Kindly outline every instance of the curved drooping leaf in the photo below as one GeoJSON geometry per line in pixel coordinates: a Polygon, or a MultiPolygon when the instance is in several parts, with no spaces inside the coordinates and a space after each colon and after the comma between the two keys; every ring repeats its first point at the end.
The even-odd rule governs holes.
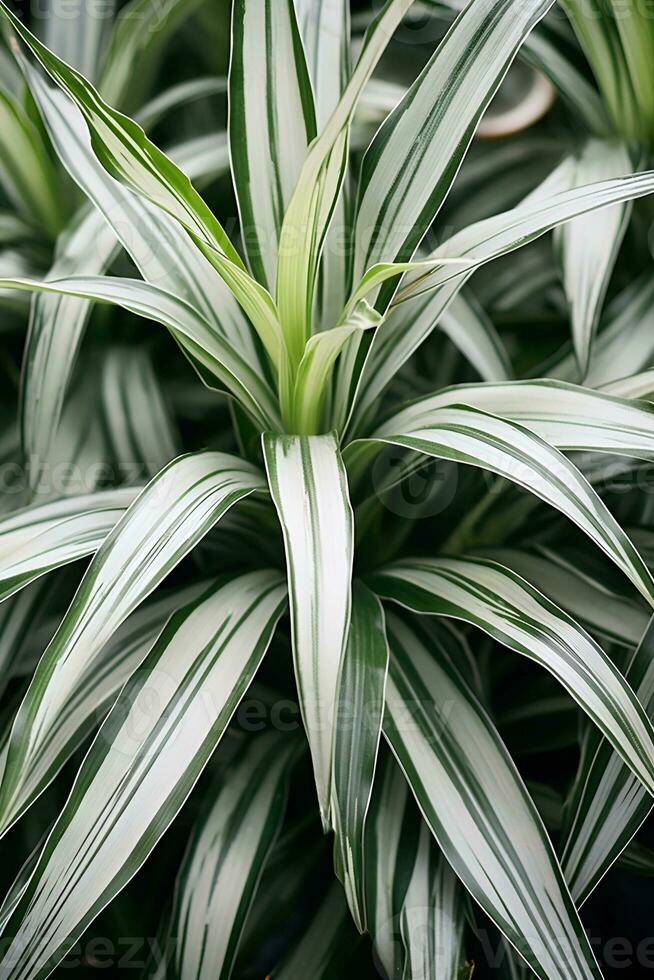
{"type": "Polygon", "coordinates": [[[295,14],[294,0],[235,0],[232,6],[232,39],[230,77],[230,146],[233,178],[238,201],[243,239],[251,268],[259,281],[273,290],[276,278],[278,247],[283,219],[306,155],[308,146],[316,135],[314,100],[295,14]],[[267,150],[262,153],[262,140],[267,150]]]}
{"type": "MultiPolygon", "coordinates": [[[[606,739],[591,738],[587,750],[583,753],[570,800],[561,850],[562,866],[575,901],[579,904],[584,902],[629,843],[652,809],[652,799],[606,739]]],[[[652,720],[654,716],[654,628],[650,623],[624,674],[652,720]]]]}
{"type": "MultiPolygon", "coordinates": [[[[381,128],[364,157],[359,187],[355,236],[354,280],[360,278],[369,267],[377,263],[409,260],[434,219],[452,183],[482,115],[525,37],[551,6],[550,0],[533,0],[517,3],[513,0],[500,0],[490,7],[484,0],[474,0],[466,6],[425,68],[400,104],[381,128]]],[[[387,300],[393,290],[382,293],[387,300]]]]}
{"type": "Polygon", "coordinates": [[[245,922],[272,847],[278,835],[285,810],[292,756],[298,745],[287,737],[286,744],[276,733],[257,739],[223,775],[211,807],[195,827],[177,882],[170,937],[175,939],[173,969],[178,977],[192,977],[196,980],[226,980],[231,974],[245,922]]]}
{"type": "Polygon", "coordinates": [[[424,283],[408,282],[406,297],[399,293],[382,329],[376,333],[358,384],[354,406],[353,424],[360,428],[374,402],[394,375],[436,326],[443,311],[477,267],[531,242],[553,228],[582,214],[654,192],[654,173],[650,172],[569,189],[569,175],[559,166],[539,188],[514,209],[475,223],[455,234],[431,254],[428,258],[449,257],[467,258],[472,264],[461,273],[446,267],[430,274],[424,283]]]}
{"type": "Polygon", "coordinates": [[[464,405],[502,417],[525,426],[554,448],[569,451],[596,452],[648,459],[654,458],[654,407],[647,403],[627,399],[554,380],[544,379],[532,381],[519,381],[502,384],[457,385],[411,403],[395,415],[393,424],[409,431],[427,424],[432,411],[447,406],[464,405]]]}
{"type": "Polygon", "coordinates": [[[511,570],[491,561],[441,558],[398,562],[371,576],[371,585],[385,598],[392,599],[415,611],[458,618],[475,625],[511,649],[534,660],[551,672],[603,733],[650,793],[654,794],[654,730],[631,687],[597,644],[568,616],[511,570]]]}
{"type": "Polygon", "coordinates": [[[281,524],[285,544],[290,600],[294,664],[302,717],[309,741],[323,825],[329,828],[335,729],[339,691],[339,678],[350,625],[351,585],[354,541],[353,519],[345,469],[334,435],[308,437],[264,434],[263,449],[270,490],[281,524]]]}
{"type": "Polygon", "coordinates": [[[88,495],[67,497],[43,504],[32,505],[11,514],[0,522],[0,600],[5,599],[48,571],[96,552],[139,493],[139,488],[124,488],[97,492],[88,495]]]}
{"type": "Polygon", "coordinates": [[[440,644],[394,617],[388,618],[391,659],[383,730],[404,772],[426,820],[447,859],[462,882],[542,980],[564,980],[601,975],[539,815],[493,725],[440,644]]]}
{"type": "Polygon", "coordinates": [[[239,399],[248,412],[264,426],[276,426],[278,413],[272,389],[257,367],[248,363],[230,342],[220,333],[190,304],[162,288],[140,280],[103,276],[75,277],[55,281],[42,281],[26,279],[0,279],[0,283],[11,289],[78,297],[121,306],[133,313],[156,321],[167,327],[186,353],[212,377],[224,384],[227,389],[239,399]]]}
{"type": "MultiPolygon", "coordinates": [[[[607,554],[632,582],[650,604],[654,606],[654,581],[633,544],[597,494],[575,466],[560,453],[521,425],[486,414],[472,408],[461,406],[439,408],[421,418],[419,425],[405,428],[392,417],[374,434],[374,441],[397,445],[429,455],[475,466],[493,472],[530,491],[573,521],[607,554]]],[[[350,446],[352,456],[369,452],[366,441],[350,446]]]]}
{"type": "Polygon", "coordinates": [[[66,805],[46,843],[30,881],[7,926],[8,942],[2,966],[6,978],[45,978],[99,912],[131,879],[181,808],[220,739],[264,655],[287,598],[283,582],[276,572],[257,571],[238,578],[224,579],[205,596],[173,616],[143,664],[124,689],[85,758],[66,805]]]}
{"type": "Polygon", "coordinates": [[[341,672],[334,740],[332,819],[335,831],[334,856],[335,869],[343,884],[352,916],[360,933],[366,929],[365,888],[365,860],[364,839],[366,819],[373,786],[381,732],[388,661],[388,653],[383,610],[379,601],[361,582],[356,582],[353,587],[350,629],[341,672]]]}
{"type": "Polygon", "coordinates": [[[181,457],[164,469],[139,495],[106,539],[89,567],[63,620],[39,664],[14,724],[0,791],[0,828],[6,830],[23,784],[56,723],[61,710],[110,637],[131,612],[143,601],[232,505],[255,491],[266,488],[263,475],[251,464],[221,453],[207,451],[181,457]]]}
{"type": "Polygon", "coordinates": [[[483,550],[482,555],[515,571],[556,604],[566,610],[575,620],[611,643],[633,647],[637,645],[643,634],[649,620],[647,609],[628,598],[618,594],[598,580],[593,580],[561,555],[549,548],[541,547],[533,550],[514,547],[494,547],[483,550]]]}

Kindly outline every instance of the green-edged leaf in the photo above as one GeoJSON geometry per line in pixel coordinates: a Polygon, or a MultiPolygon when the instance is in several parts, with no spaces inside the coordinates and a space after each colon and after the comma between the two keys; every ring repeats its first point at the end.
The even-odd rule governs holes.
{"type": "Polygon", "coordinates": [[[603,733],[650,792],[654,794],[654,740],[651,725],[632,689],[601,649],[573,620],[514,572],[494,562],[481,560],[447,558],[402,561],[372,576],[372,587],[386,598],[395,600],[415,611],[458,618],[477,626],[511,649],[534,660],[551,672],[603,733]]]}
{"type": "Polygon", "coordinates": [[[539,188],[514,209],[476,223],[456,233],[428,258],[454,257],[470,259],[471,265],[461,273],[447,265],[430,274],[424,282],[418,280],[405,284],[382,328],[375,334],[357,390],[355,421],[359,426],[375,400],[398,370],[436,326],[444,310],[476,268],[533,241],[554,227],[590,211],[654,193],[654,171],[569,189],[569,168],[561,166],[551,174],[539,188]]]}
{"type": "Polygon", "coordinates": [[[233,178],[238,201],[243,238],[250,265],[258,280],[272,290],[276,280],[278,244],[284,216],[306,156],[308,146],[317,133],[312,91],[292,0],[235,0],[232,7],[232,41],[230,75],[230,145],[233,178]]]}
{"type": "Polygon", "coordinates": [[[433,411],[447,406],[464,405],[502,417],[528,428],[551,446],[567,451],[596,452],[648,459],[654,455],[654,407],[646,403],[621,398],[562,382],[544,379],[535,381],[521,381],[504,384],[458,385],[414,402],[394,416],[393,424],[409,432],[427,425],[433,411]]]}
{"type": "MultiPolygon", "coordinates": [[[[403,430],[391,417],[374,436],[375,441],[397,445],[439,458],[475,466],[495,473],[531,492],[569,518],[614,561],[650,604],[654,606],[654,581],[633,544],[580,471],[559,452],[523,426],[481,412],[476,409],[461,406],[436,409],[429,417],[423,416],[419,425],[403,430]]],[[[359,443],[365,453],[369,443],[359,443]]],[[[350,450],[356,452],[357,443],[350,450]]]]}
{"type": "Polygon", "coordinates": [[[22,109],[10,96],[0,90],[0,183],[14,206],[23,217],[41,227],[46,234],[55,237],[65,221],[61,192],[56,171],[38,130],[22,109]]]}
{"type": "Polygon", "coordinates": [[[654,394],[654,370],[649,370],[615,381],[613,381],[601,387],[605,393],[620,397],[632,399],[646,399],[650,400],[654,394]]]}
{"type": "Polygon", "coordinates": [[[116,460],[130,472],[144,472],[152,477],[179,453],[179,437],[167,406],[149,354],[144,348],[125,347],[112,349],[104,356],[102,371],[102,395],[103,415],[110,444],[116,460]]]}
{"type": "Polygon", "coordinates": [[[77,277],[55,281],[38,281],[26,279],[0,279],[0,287],[76,297],[121,306],[133,313],[160,323],[167,327],[183,349],[209,377],[221,382],[243,405],[252,416],[263,425],[278,426],[278,413],[272,389],[256,367],[249,364],[224,336],[219,332],[190,304],[158,286],[135,279],[101,276],[77,277]]]}
{"type": "Polygon", "coordinates": [[[48,0],[44,21],[44,43],[64,61],[75,68],[85,77],[94,83],[97,79],[100,71],[107,35],[112,25],[114,14],[114,0],[102,0],[97,4],[91,4],[86,0],[75,0],[62,6],[57,0],[48,0]]]}
{"type": "Polygon", "coordinates": [[[433,634],[423,636],[394,617],[388,622],[391,663],[387,691],[384,731],[414,793],[425,818],[451,866],[467,888],[542,980],[569,980],[573,978],[601,976],[541,820],[508,753],[491,722],[433,634]]]}
{"type": "MultiPolygon", "coordinates": [[[[590,360],[593,341],[605,295],[630,214],[629,205],[625,203],[577,218],[563,226],[558,238],[563,274],[563,282],[570,310],[573,342],[582,379],[586,375],[590,360]]],[[[586,143],[578,157],[574,158],[573,186],[581,186],[594,182],[624,176],[632,171],[632,162],[627,147],[620,143],[594,139],[586,143]]]]}
{"type": "Polygon", "coordinates": [[[368,30],[357,64],[341,98],[318,137],[311,145],[285,216],[281,234],[277,281],[277,301],[291,364],[294,368],[301,358],[306,340],[311,334],[315,287],[319,260],[327,231],[342,185],[347,159],[348,129],[360,95],[403,16],[414,0],[388,0],[368,30]]]}
{"type": "MultiPolygon", "coordinates": [[[[268,292],[246,272],[241,259],[222,227],[182,170],[148,139],[139,125],[107,105],[92,86],[81,76],[62,62],[38,42],[2,2],[0,9],[32,54],[81,112],[92,136],[92,150],[104,168],[134,192],[169,214],[189,233],[224,280],[252,322],[275,365],[279,364],[281,349],[281,334],[275,306],[268,292]]],[[[29,65],[19,52],[24,72],[29,75],[29,65]]]]}
{"type": "Polygon", "coordinates": [[[308,928],[295,947],[279,967],[273,970],[271,974],[272,980],[306,980],[310,977],[314,980],[329,980],[335,976],[343,973],[352,963],[352,955],[358,944],[359,939],[349,920],[348,910],[339,884],[334,881],[308,928]]]}
{"type": "MultiPolygon", "coordinates": [[[[627,846],[652,809],[652,799],[605,739],[592,739],[582,756],[569,807],[567,823],[562,843],[562,866],[575,901],[579,904],[585,901],[604,875],[627,846]]],[[[654,626],[650,623],[628,667],[625,675],[650,717],[654,719],[654,626]]]]}
{"type": "Polygon", "coordinates": [[[0,600],[12,595],[30,582],[51,570],[96,552],[138,494],[138,488],[125,488],[98,492],[80,496],[73,496],[23,508],[0,521],[0,600]]]}
{"type": "Polygon", "coordinates": [[[13,728],[6,767],[0,789],[0,826],[5,829],[17,795],[43,745],[52,734],[51,727],[84,673],[120,624],[153,590],[234,503],[265,486],[262,475],[250,464],[224,454],[208,451],[182,457],[170,464],[144,489],[106,539],[88,569],[70,607],[38,666],[13,728]]]}
{"type": "Polygon", "coordinates": [[[86,756],[67,803],[46,844],[28,886],[6,929],[11,937],[2,965],[7,978],[44,978],[106,904],[123,888],[143,863],[178,812],[214,750],[264,654],[285,603],[285,587],[277,573],[263,571],[219,582],[206,596],[172,617],[146,660],[122,692],[86,756]]]}
{"type": "Polygon", "coordinates": [[[366,929],[364,887],[365,877],[364,832],[375,772],[381,731],[388,660],[388,652],[383,611],[380,601],[358,581],[353,588],[351,621],[347,647],[345,652],[339,688],[337,722],[335,731],[332,818],[336,834],[334,853],[335,868],[343,883],[351,913],[360,932],[366,929]]]}
{"type": "Polygon", "coordinates": [[[270,852],[279,832],[285,809],[292,755],[297,747],[293,740],[283,743],[276,734],[258,738],[222,776],[217,793],[210,808],[196,826],[177,882],[175,903],[171,924],[171,934],[175,939],[174,968],[177,976],[205,980],[225,980],[230,977],[246,918],[270,852]]]}
{"type": "MultiPolygon", "coordinates": [[[[298,23],[303,40],[308,69],[313,88],[316,114],[319,132],[326,125],[344,90],[350,74],[350,0],[327,0],[323,3],[312,0],[295,0],[298,23]]],[[[344,247],[344,239],[349,237],[352,224],[352,197],[346,180],[336,203],[330,228],[327,234],[319,272],[316,308],[317,327],[321,330],[333,327],[345,302],[350,284],[350,251],[344,247]]]]}
{"type": "MultiPolygon", "coordinates": [[[[39,796],[68,760],[103,719],[120,690],[146,656],[170,615],[205,592],[207,587],[206,583],[175,589],[156,596],[134,612],[114,633],[111,638],[80,676],[65,702],[60,704],[49,736],[22,782],[6,817],[7,823],[16,821],[39,796]]],[[[6,745],[2,754],[2,770],[6,762],[6,745]]]]}
{"type": "Polygon", "coordinates": [[[290,598],[294,664],[302,716],[309,741],[323,824],[328,828],[339,676],[350,623],[351,585],[353,554],[353,517],[349,498],[346,472],[334,435],[304,437],[266,434],[263,438],[263,449],[271,494],[280,520],[285,544],[290,598]]]}
{"type": "Polygon", "coordinates": [[[365,156],[360,180],[355,238],[355,281],[374,263],[409,259],[428,229],[447,194],[481,117],[523,40],[551,5],[550,0],[498,0],[491,7],[482,0],[474,0],[467,5],[430,61],[398,107],[381,128],[365,156]]]}
{"type": "MultiPolygon", "coordinates": [[[[65,94],[49,84],[38,70],[23,60],[22,66],[32,94],[36,100],[56,152],[69,174],[95,206],[132,259],[146,281],[164,288],[195,306],[202,315],[240,351],[256,363],[257,355],[251,328],[229,289],[178,222],[164,211],[134,193],[110,176],[94,154],[90,132],[82,113],[65,94]]],[[[188,144],[182,144],[173,152],[195,180],[217,165],[213,154],[208,156],[201,143],[198,154],[188,152],[188,144]]]]}
{"type": "Polygon", "coordinates": [[[410,799],[406,779],[391,758],[387,758],[377,778],[371,802],[365,837],[366,907],[367,927],[373,941],[375,954],[389,979],[403,977],[404,953],[400,930],[403,904],[416,860],[420,824],[417,812],[410,799]]]}
{"type": "Polygon", "coordinates": [[[533,550],[522,550],[515,547],[496,547],[484,550],[483,555],[515,571],[586,627],[609,642],[634,647],[638,644],[648,623],[648,614],[646,609],[585,574],[572,563],[565,561],[564,557],[544,547],[533,550]]]}

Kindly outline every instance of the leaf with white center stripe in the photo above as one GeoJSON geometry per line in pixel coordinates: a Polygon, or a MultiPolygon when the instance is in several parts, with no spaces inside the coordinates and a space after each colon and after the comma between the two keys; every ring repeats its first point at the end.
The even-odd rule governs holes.
{"type": "Polygon", "coordinates": [[[300,361],[306,341],[311,334],[315,287],[319,261],[326,235],[342,185],[347,161],[348,136],[349,126],[362,90],[372,74],[390,39],[413,0],[388,0],[369,28],[359,58],[341,98],[318,137],[311,145],[285,216],[281,234],[276,296],[291,364],[294,368],[300,361]]]}
{"type": "Polygon", "coordinates": [[[388,620],[391,660],[387,691],[384,732],[404,772],[424,816],[452,868],[477,901],[518,950],[541,980],[566,980],[601,976],[542,822],[507,751],[486,714],[432,633],[422,636],[418,627],[409,627],[394,616],[388,620]]]}
{"type": "MultiPolygon", "coordinates": [[[[163,592],[137,609],[114,633],[108,642],[78,678],[66,701],[59,706],[59,713],[52,723],[49,737],[34,760],[14,799],[6,818],[8,824],[16,821],[40,795],[69,759],[101,721],[124,684],[145,658],[170,615],[205,592],[207,588],[207,582],[163,592]]],[[[2,769],[7,759],[3,752],[2,769]]]]}
{"type": "Polygon", "coordinates": [[[654,370],[650,370],[642,372],[614,381],[602,386],[602,390],[606,393],[620,397],[632,399],[646,399],[651,401],[654,391],[654,370]]]}
{"type": "Polygon", "coordinates": [[[603,733],[650,793],[654,794],[654,730],[631,687],[597,644],[567,615],[511,570],[489,560],[444,559],[408,560],[392,565],[371,577],[371,586],[385,598],[399,602],[413,611],[461,619],[478,627],[511,649],[534,660],[551,672],[603,733]]]}
{"type": "Polygon", "coordinates": [[[350,630],[340,680],[337,722],[335,732],[332,804],[332,820],[335,830],[334,861],[337,874],[343,883],[350,910],[360,932],[366,929],[364,885],[365,864],[364,841],[365,824],[374,780],[381,731],[388,660],[388,653],[383,610],[379,601],[362,583],[356,582],[353,589],[350,630]]]}
{"type": "Polygon", "coordinates": [[[464,921],[460,886],[440,853],[429,828],[422,819],[409,793],[406,779],[391,757],[387,757],[373,796],[366,836],[367,875],[366,894],[369,927],[373,940],[375,953],[389,978],[425,977],[430,980],[456,980],[461,957],[464,921]]]}
{"type": "MultiPolygon", "coordinates": [[[[587,374],[594,338],[603,302],[629,218],[630,208],[628,202],[574,219],[557,231],[556,240],[560,253],[563,275],[563,282],[570,310],[573,342],[582,379],[587,374]]],[[[627,147],[621,143],[595,139],[587,142],[578,156],[574,158],[573,187],[627,175],[634,167],[627,147]]]]}
{"type": "Polygon", "coordinates": [[[352,510],[350,505],[346,472],[335,437],[331,435],[309,437],[265,434],[263,438],[263,449],[270,490],[281,524],[285,544],[290,600],[294,665],[303,721],[309,741],[323,825],[329,827],[330,802],[339,678],[350,625],[351,585],[354,539],[352,510]]]}
{"type": "Polygon", "coordinates": [[[512,569],[563,609],[593,632],[609,642],[632,647],[636,646],[643,634],[649,619],[647,610],[642,606],[604,586],[599,580],[593,580],[557,553],[544,547],[532,550],[522,550],[515,547],[494,547],[483,550],[483,556],[512,569]]]}
{"type": "Polygon", "coordinates": [[[366,882],[365,895],[367,927],[373,941],[375,954],[389,978],[402,977],[404,954],[400,931],[402,907],[416,858],[419,832],[419,815],[409,796],[407,782],[399,768],[390,757],[386,757],[377,777],[371,801],[365,836],[365,862],[366,882]]]}
{"type": "Polygon", "coordinates": [[[125,687],[86,756],[65,807],[46,844],[28,886],[6,928],[11,940],[6,946],[2,972],[8,978],[45,978],[96,916],[136,873],[182,806],[219,741],[263,657],[285,604],[286,590],[277,572],[258,571],[238,578],[224,579],[201,599],[173,616],[145,661],[125,687]]]}
{"type": "MultiPolygon", "coordinates": [[[[95,206],[132,259],[146,281],[164,288],[190,303],[238,349],[256,362],[256,349],[253,343],[252,330],[231,292],[177,221],[159,208],[132,192],[107,172],[94,154],[90,132],[81,111],[65,94],[49,84],[39,71],[23,60],[21,64],[32,95],[36,101],[58,157],[72,178],[95,206]]],[[[188,143],[183,143],[170,153],[174,158],[178,157],[192,179],[202,178],[213,172],[217,162],[211,154],[208,158],[200,145],[200,155],[188,152],[188,143]]]]}
{"type": "Polygon", "coordinates": [[[503,343],[492,322],[471,294],[458,292],[440,315],[438,327],[445,334],[476,370],[485,382],[511,380],[513,372],[508,355],[503,343]]]}
{"type": "MultiPolygon", "coordinates": [[[[350,0],[295,0],[298,23],[303,41],[307,64],[313,88],[318,131],[323,129],[343,92],[350,74],[350,0]]],[[[352,199],[346,179],[335,206],[333,218],[326,239],[321,261],[317,292],[316,313],[319,330],[331,328],[337,321],[339,313],[345,303],[349,286],[349,255],[343,245],[343,235],[349,233],[352,221],[352,199]]]]}
{"type": "Polygon", "coordinates": [[[277,734],[258,737],[221,777],[218,790],[210,808],[196,826],[178,879],[171,925],[171,939],[175,937],[174,968],[177,976],[199,980],[227,980],[231,975],[244,925],[268,857],[278,835],[285,810],[292,757],[298,745],[287,737],[285,744],[277,734]]]}
{"type": "MultiPolygon", "coordinates": [[[[4,2],[0,2],[0,11],[36,59],[80,111],[92,136],[91,151],[106,171],[133,191],[174,218],[189,234],[223,279],[251,321],[275,364],[280,360],[281,332],[274,303],[268,291],[247,273],[239,255],[220,224],[187,177],[176,164],[150,141],[137,123],[108,106],[85,79],[58,59],[33,36],[9,10],[4,2]]],[[[14,38],[16,52],[24,72],[32,80],[37,73],[23,56],[18,41],[14,38]]]]}
{"type": "Polygon", "coordinates": [[[102,370],[102,397],[103,415],[110,444],[116,460],[130,472],[144,472],[152,477],[179,453],[179,439],[149,354],[144,348],[125,348],[112,349],[104,356],[102,370]]]}
{"type": "MultiPolygon", "coordinates": [[[[441,407],[423,417],[418,427],[398,425],[392,416],[373,437],[373,441],[397,445],[431,456],[479,467],[499,475],[529,491],[568,517],[620,568],[650,604],[654,607],[654,580],[635,547],[598,495],[577,468],[562,454],[524,427],[468,407],[441,407]]],[[[349,447],[352,454],[368,454],[370,442],[362,442],[349,447]]]]}
{"type": "Polygon", "coordinates": [[[111,532],[91,563],[57,632],[43,655],[18,714],[11,736],[7,764],[0,787],[0,829],[5,829],[21,787],[57,723],[58,715],[83,676],[116,629],[217,522],[230,507],[256,490],[266,489],[263,475],[250,464],[222,453],[207,451],[181,457],[170,464],[144,489],[111,532]]]}
{"type": "Polygon", "coordinates": [[[44,281],[25,279],[0,279],[0,288],[47,293],[53,295],[78,297],[120,306],[136,314],[156,321],[166,326],[185,352],[201,370],[201,376],[217,379],[238,399],[253,418],[263,425],[277,426],[278,412],[273,391],[258,369],[247,362],[226,337],[215,329],[194,306],[160,287],[139,280],[104,276],[78,276],[56,281],[44,281]]]}
{"type": "Polygon", "coordinates": [[[235,0],[232,7],[232,41],[229,94],[230,114],[229,126],[232,169],[243,234],[250,266],[258,280],[273,289],[276,281],[278,243],[283,219],[307,153],[307,147],[316,136],[316,123],[312,89],[297,24],[293,0],[235,0]],[[262,141],[267,152],[261,152],[262,141]]]}
{"type": "Polygon", "coordinates": [[[558,167],[538,189],[514,209],[477,222],[456,233],[428,257],[455,257],[468,259],[472,264],[461,273],[447,265],[429,274],[424,282],[416,281],[403,284],[406,293],[399,292],[382,329],[376,333],[363,370],[356,395],[354,421],[359,428],[376,399],[400,368],[437,325],[444,310],[477,267],[529,243],[561,224],[587,212],[654,193],[654,171],[569,189],[569,175],[564,167],[558,167]]]}
{"type": "MultiPolygon", "coordinates": [[[[592,738],[582,757],[569,804],[562,849],[562,866],[575,901],[579,904],[584,902],[626,847],[652,810],[652,799],[606,739],[592,738]]],[[[650,623],[625,673],[650,719],[654,719],[654,626],[650,623]]]]}
{"type": "Polygon", "coordinates": [[[103,491],[81,496],[68,497],[43,504],[27,506],[0,521],[0,600],[6,598],[49,571],[96,552],[139,493],[138,487],[103,491]]]}
{"type": "MultiPolygon", "coordinates": [[[[355,239],[354,280],[376,263],[410,259],[443,203],[481,118],[524,39],[551,6],[551,0],[499,0],[490,7],[484,0],[473,0],[460,15],[428,64],[400,104],[379,131],[364,158],[359,186],[355,239]]],[[[393,291],[385,289],[382,294],[387,300],[393,291]]]]}
{"type": "Polygon", "coordinates": [[[446,407],[464,405],[502,417],[525,426],[553,447],[566,451],[599,452],[648,459],[654,458],[654,407],[649,404],[594,391],[584,387],[547,379],[533,381],[520,381],[501,384],[457,385],[412,403],[395,415],[393,423],[404,431],[412,431],[428,424],[433,411],[446,407]]]}

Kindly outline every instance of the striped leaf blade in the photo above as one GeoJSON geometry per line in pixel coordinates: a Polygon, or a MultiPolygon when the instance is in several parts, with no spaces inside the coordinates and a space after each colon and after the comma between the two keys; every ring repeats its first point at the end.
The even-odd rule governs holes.
{"type": "Polygon", "coordinates": [[[317,134],[313,94],[292,0],[236,0],[232,8],[232,41],[229,92],[229,129],[232,170],[244,240],[251,269],[259,281],[272,290],[276,279],[278,246],[283,219],[305,158],[308,146],[317,134]]]}
{"type": "MultiPolygon", "coordinates": [[[[49,735],[20,784],[6,817],[6,823],[13,823],[31,806],[102,719],[125,683],[145,658],[170,615],[205,592],[208,584],[201,583],[158,594],[129,616],[77,679],[65,702],[59,704],[56,717],[52,721],[49,735]]],[[[3,745],[1,769],[6,765],[7,745],[3,745]]]]}
{"type": "Polygon", "coordinates": [[[141,866],[180,809],[210,757],[264,655],[286,600],[285,586],[276,572],[257,571],[238,578],[223,580],[204,597],[173,616],[144,663],[124,689],[85,758],[66,805],[45,846],[29,884],[6,928],[11,937],[2,965],[7,978],[45,978],[98,913],[122,889],[141,866]]]}
{"type": "MultiPolygon", "coordinates": [[[[570,312],[573,343],[582,379],[586,376],[590,362],[593,343],[602,306],[630,215],[630,207],[628,202],[582,216],[564,225],[556,235],[562,269],[562,277],[570,312]]],[[[622,143],[594,139],[587,142],[574,160],[573,186],[580,186],[626,175],[633,170],[632,161],[627,147],[622,143]]]]}
{"type": "Polygon", "coordinates": [[[90,565],[66,614],[38,666],[13,727],[6,766],[0,788],[0,827],[4,830],[32,765],[51,733],[51,727],[84,673],[122,622],[156,587],[230,507],[256,490],[265,489],[262,474],[250,464],[221,453],[207,451],[178,458],[163,470],[140,494],[106,539],[90,565]]]}
{"type": "MultiPolygon", "coordinates": [[[[631,841],[636,832],[652,810],[652,799],[606,739],[591,738],[582,757],[570,800],[561,848],[563,869],[575,901],[579,904],[584,902],[631,841]]],[[[651,621],[625,672],[625,677],[632,686],[651,720],[654,716],[654,629],[651,621]]]]}
{"type": "Polygon", "coordinates": [[[351,620],[347,646],[344,657],[339,689],[337,722],[335,732],[332,804],[332,820],[335,830],[334,859],[336,871],[343,884],[352,916],[360,932],[365,931],[365,853],[364,848],[365,826],[374,780],[381,732],[388,661],[388,651],[383,610],[380,601],[360,582],[356,582],[353,587],[351,620]]]}
{"type": "Polygon", "coordinates": [[[394,617],[388,619],[391,654],[384,731],[426,820],[450,864],[468,890],[542,980],[597,977],[601,975],[539,815],[509,755],[485,712],[441,647],[418,631],[394,617]]]}
{"type": "Polygon", "coordinates": [[[354,280],[377,262],[409,260],[435,217],[454,179],[480,119],[525,37],[551,6],[550,0],[531,0],[527,3],[503,0],[489,7],[483,0],[475,0],[467,5],[426,67],[400,104],[379,131],[364,158],[359,186],[355,240],[354,280]]]}
{"type": "Polygon", "coordinates": [[[560,453],[524,427],[468,407],[439,408],[422,420],[420,426],[398,434],[394,418],[389,419],[375,435],[373,440],[405,447],[427,455],[479,467],[497,474],[529,491],[568,517],[620,568],[650,604],[654,605],[654,581],[637,550],[603,502],[577,468],[560,453]]]}
{"type": "Polygon", "coordinates": [[[177,976],[205,980],[225,980],[230,976],[247,916],[258,887],[268,857],[278,835],[285,810],[292,757],[298,745],[287,738],[285,744],[275,733],[257,738],[221,778],[218,791],[208,811],[195,827],[176,886],[175,902],[171,923],[171,939],[175,939],[174,968],[177,976]]]}
{"type": "Polygon", "coordinates": [[[447,266],[433,272],[422,282],[407,283],[407,294],[398,293],[383,328],[375,334],[357,388],[354,407],[353,424],[361,428],[376,399],[399,369],[437,325],[443,312],[476,268],[529,243],[561,224],[585,213],[654,193],[654,171],[569,189],[570,176],[565,167],[558,167],[538,189],[515,208],[475,223],[456,233],[428,257],[455,257],[469,259],[470,265],[462,272],[447,266]]]}
{"type": "Polygon", "coordinates": [[[49,571],[96,552],[139,493],[138,488],[125,488],[62,498],[47,503],[28,506],[0,520],[0,600],[5,599],[49,571]]]}
{"type": "Polygon", "coordinates": [[[54,0],[48,0],[44,21],[44,43],[67,63],[77,69],[80,73],[93,82],[97,79],[101,66],[108,33],[111,27],[114,15],[114,0],[104,0],[100,5],[90,5],[84,0],[75,0],[63,8],[54,0]]]}
{"type": "Polygon", "coordinates": [[[650,793],[654,793],[654,734],[651,724],[631,687],[598,645],[569,617],[513,571],[494,562],[477,559],[443,559],[410,560],[391,566],[371,577],[371,584],[383,597],[397,601],[414,611],[458,618],[478,627],[514,651],[532,659],[551,672],[603,733],[650,793]]]}
{"type": "Polygon", "coordinates": [[[297,436],[264,434],[263,449],[270,490],[281,524],[285,544],[290,600],[294,665],[303,721],[309,741],[323,825],[329,827],[335,729],[339,679],[350,623],[352,566],[353,560],[353,520],[344,465],[335,436],[297,436]]]}
{"type": "Polygon", "coordinates": [[[503,384],[457,385],[413,402],[395,416],[396,424],[409,429],[419,428],[429,417],[431,410],[447,406],[464,405],[502,417],[525,426],[550,445],[565,451],[597,452],[649,459],[654,455],[654,408],[649,404],[594,391],[584,387],[547,379],[529,381],[520,381],[503,384]]]}

